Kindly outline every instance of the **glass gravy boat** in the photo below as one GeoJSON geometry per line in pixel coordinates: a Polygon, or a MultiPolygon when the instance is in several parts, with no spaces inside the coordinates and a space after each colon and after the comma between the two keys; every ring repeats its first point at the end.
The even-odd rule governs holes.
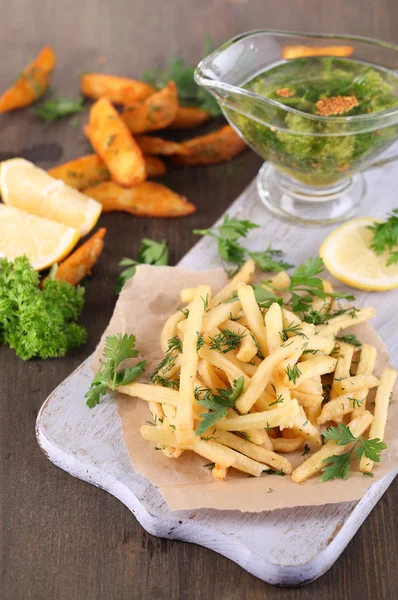
{"type": "Polygon", "coordinates": [[[398,77],[398,46],[361,37],[305,34],[281,31],[259,30],[239,35],[202,60],[195,72],[195,81],[214,95],[229,122],[253,150],[267,161],[260,170],[257,182],[260,199],[273,212],[306,224],[325,224],[343,220],[354,214],[366,192],[365,181],[360,172],[369,167],[380,153],[398,139],[398,102],[391,108],[353,116],[324,116],[303,111],[292,105],[288,106],[276,100],[265,97],[242,87],[255,77],[273,67],[295,58],[320,56],[327,57],[348,57],[352,60],[387,71],[389,76],[398,77]]]}

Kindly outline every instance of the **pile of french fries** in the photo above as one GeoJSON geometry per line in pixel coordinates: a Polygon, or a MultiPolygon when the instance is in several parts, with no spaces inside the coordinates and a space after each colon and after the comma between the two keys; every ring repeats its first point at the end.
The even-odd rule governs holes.
{"type": "MultiPolygon", "coordinates": [[[[167,319],[161,334],[161,345],[166,356],[170,356],[169,339],[180,339],[180,352],[176,347],[161,373],[168,386],[135,382],[117,389],[122,393],[147,401],[153,418],[152,424],[140,427],[142,436],[171,458],[176,458],[186,451],[192,451],[213,463],[212,474],[217,479],[225,479],[230,467],[256,477],[270,469],[292,477],[293,482],[299,483],[320,472],[325,466],[324,459],[347,451],[348,447],[329,441],[322,446],[321,428],[328,424],[346,423],[355,437],[363,435],[383,440],[389,400],[397,375],[393,369],[386,368],[379,379],[373,375],[377,349],[364,343],[357,362],[353,360],[356,347],[343,342],[336,343],[335,335],[342,330],[368,320],[376,314],[374,308],[363,308],[355,313],[355,318],[348,314],[332,317],[326,325],[315,326],[301,321],[289,308],[288,298],[282,306],[275,302],[267,309],[259,309],[251,283],[255,270],[255,263],[250,259],[224,288],[213,296],[211,286],[205,285],[181,290],[181,301],[187,305],[167,319]],[[234,408],[228,408],[224,416],[198,436],[196,429],[209,412],[199,402],[209,390],[216,395],[222,390],[233,390],[238,380],[244,381],[243,387],[234,408]],[[240,347],[227,352],[213,347],[212,340],[225,329],[237,333],[241,339],[240,347]],[[294,471],[288,453],[304,449],[312,453],[294,471]],[[374,407],[365,403],[369,390],[377,387],[374,407]]],[[[287,288],[290,276],[284,271],[272,279],[273,289],[287,288]]],[[[362,472],[371,472],[374,464],[363,455],[359,467],[362,472]]],[[[332,292],[330,283],[324,282],[325,289],[332,292]]]]}

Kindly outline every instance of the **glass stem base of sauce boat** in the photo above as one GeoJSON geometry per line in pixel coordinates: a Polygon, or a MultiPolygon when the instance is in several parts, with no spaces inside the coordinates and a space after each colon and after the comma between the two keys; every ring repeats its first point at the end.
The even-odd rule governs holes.
{"type": "Polygon", "coordinates": [[[270,163],[264,163],[257,176],[257,190],[263,204],[272,212],[282,217],[287,218],[303,225],[312,226],[326,225],[343,221],[353,216],[358,209],[366,193],[366,185],[364,177],[359,173],[333,187],[327,188],[312,188],[297,183],[285,175],[280,173],[270,163]]]}

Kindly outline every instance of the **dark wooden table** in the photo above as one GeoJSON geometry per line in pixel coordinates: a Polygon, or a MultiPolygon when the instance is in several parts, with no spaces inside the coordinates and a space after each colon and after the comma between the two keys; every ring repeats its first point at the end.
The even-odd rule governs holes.
{"type": "MultiPolygon", "coordinates": [[[[224,166],[170,171],[167,183],[197,205],[197,215],[179,220],[140,219],[116,214],[101,216],[101,224],[108,229],[105,251],[88,285],[82,321],[90,331],[87,345],[62,359],[23,363],[10,349],[0,348],[1,440],[2,444],[3,572],[1,597],[5,600],[124,600],[209,599],[225,600],[290,598],[331,600],[355,598],[385,600],[396,598],[397,580],[397,487],[391,486],[336,564],[319,580],[301,589],[280,589],[264,584],[230,561],[206,549],[178,541],[168,541],[148,535],[120,501],[56,468],[41,454],[35,438],[34,424],[37,413],[45,397],[93,350],[112,313],[115,301],[114,288],[121,256],[135,256],[142,236],[169,239],[171,264],[176,263],[196,241],[191,229],[211,225],[256,174],[261,161],[249,152],[235,161],[232,171],[224,166]]],[[[53,46],[59,61],[51,84],[58,95],[77,96],[80,72],[98,70],[138,78],[145,69],[162,66],[167,58],[179,51],[194,64],[199,59],[207,31],[216,45],[240,32],[259,27],[358,34],[397,42],[398,4],[395,0],[219,0],[111,0],[70,0],[62,3],[49,0],[18,0],[8,5],[2,0],[0,29],[1,69],[1,89],[6,87],[43,44],[53,46]],[[105,66],[98,65],[98,58],[105,57],[105,66]]],[[[42,123],[25,109],[0,118],[0,159],[22,154],[46,168],[89,151],[81,130],[72,126],[70,118],[55,124],[42,123]]]]}

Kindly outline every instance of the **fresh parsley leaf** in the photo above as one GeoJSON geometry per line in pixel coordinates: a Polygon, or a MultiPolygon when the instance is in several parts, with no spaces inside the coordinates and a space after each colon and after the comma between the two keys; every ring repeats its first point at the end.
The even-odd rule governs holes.
{"type": "Polygon", "coordinates": [[[33,113],[45,120],[50,121],[66,116],[83,112],[87,109],[84,105],[84,98],[80,96],[77,100],[61,97],[59,99],[47,100],[41,104],[38,108],[30,109],[33,113]]]}
{"type": "Polygon", "coordinates": [[[120,273],[115,291],[119,293],[127,280],[134,276],[136,272],[136,266],[139,264],[148,264],[158,266],[163,266],[168,264],[168,251],[167,240],[163,240],[159,242],[147,238],[143,238],[138,253],[138,261],[127,257],[123,258],[118,265],[128,267],[120,273]]]}
{"type": "Polygon", "coordinates": [[[202,399],[197,402],[202,406],[214,412],[205,413],[199,414],[202,419],[195,432],[195,436],[198,436],[202,434],[215,424],[217,421],[226,417],[228,408],[234,408],[236,400],[237,400],[243,391],[244,385],[244,377],[242,376],[235,380],[234,382],[232,390],[224,390],[218,389],[218,395],[213,393],[209,390],[202,399]]]}
{"type": "Polygon", "coordinates": [[[87,398],[86,404],[91,408],[98,404],[102,395],[104,395],[108,389],[114,390],[121,385],[127,385],[137,378],[145,369],[146,362],[142,361],[135,366],[122,369],[119,367],[124,360],[137,357],[139,352],[135,348],[135,343],[136,339],[134,335],[120,334],[120,333],[113,336],[107,336],[103,356],[107,360],[101,360],[100,368],[98,370],[85,397],[87,398]]]}
{"type": "Polygon", "coordinates": [[[389,255],[386,261],[386,265],[390,266],[398,263],[398,208],[394,208],[384,223],[375,223],[367,227],[373,234],[371,245],[371,247],[377,255],[389,252],[389,255]]]}
{"type": "Polygon", "coordinates": [[[254,284],[253,288],[256,301],[260,308],[269,308],[272,304],[276,302],[282,306],[283,300],[282,298],[277,296],[269,290],[258,284],[254,284]]]}
{"type": "Polygon", "coordinates": [[[279,272],[290,269],[293,265],[282,260],[276,260],[276,257],[281,256],[283,253],[279,250],[274,250],[270,247],[263,252],[248,252],[248,255],[254,260],[256,264],[262,271],[267,272],[279,272]]]}
{"type": "Polygon", "coordinates": [[[346,479],[349,471],[352,452],[352,449],[347,452],[341,455],[334,455],[323,460],[323,462],[328,463],[322,470],[321,482],[325,482],[329,480],[340,479],[346,479]]]}
{"type": "Polygon", "coordinates": [[[355,441],[357,440],[353,435],[348,427],[341,423],[336,427],[332,426],[326,429],[326,430],[323,434],[326,439],[333,441],[339,445],[343,446],[355,441]]]}
{"type": "Polygon", "coordinates": [[[70,348],[76,347],[85,343],[87,336],[86,330],[77,324],[78,319],[84,303],[84,288],[51,278],[47,278],[41,288],[39,275],[31,266],[27,258],[23,256],[10,261],[4,258],[0,258],[0,342],[13,348],[18,356],[25,360],[33,358],[51,358],[64,356],[70,348]]]}

